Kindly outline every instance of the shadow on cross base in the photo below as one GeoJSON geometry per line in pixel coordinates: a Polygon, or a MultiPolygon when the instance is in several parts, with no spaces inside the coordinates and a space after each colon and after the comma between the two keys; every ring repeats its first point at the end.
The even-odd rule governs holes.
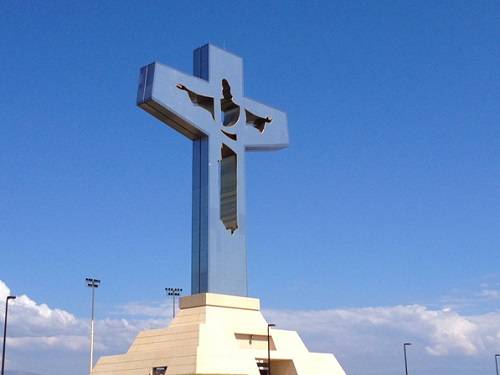
{"type": "Polygon", "coordinates": [[[139,333],[129,350],[124,354],[100,358],[93,371],[94,375],[267,375],[268,341],[271,360],[271,375],[346,375],[333,354],[309,352],[296,331],[272,329],[267,334],[268,324],[260,310],[260,300],[253,298],[207,293],[181,297],[179,312],[168,328],[149,330],[139,333]]]}

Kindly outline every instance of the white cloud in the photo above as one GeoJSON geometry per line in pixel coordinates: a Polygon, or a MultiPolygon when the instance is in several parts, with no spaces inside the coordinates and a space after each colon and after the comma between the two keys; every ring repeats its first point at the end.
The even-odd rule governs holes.
{"type": "Polygon", "coordinates": [[[4,282],[0,280],[0,296],[1,300],[5,300],[6,297],[10,295],[10,290],[4,282]]]}
{"type": "MultiPolygon", "coordinates": [[[[89,327],[88,320],[79,318],[64,310],[52,308],[45,304],[40,304],[25,295],[21,295],[9,303],[9,346],[15,349],[32,351],[39,350],[50,351],[55,349],[84,352],[88,350],[89,341],[88,337],[89,327]]],[[[158,316],[161,311],[159,306],[156,310],[145,308],[142,314],[148,317],[144,319],[105,319],[96,321],[96,350],[103,352],[111,352],[115,350],[123,350],[124,346],[128,345],[141,329],[165,326],[168,324],[168,318],[158,316]],[[156,311],[158,315],[154,315],[152,311],[156,311]]],[[[0,300],[4,300],[10,293],[8,286],[0,280],[0,300]]],[[[125,306],[119,310],[124,311],[128,309],[128,315],[138,315],[141,311],[138,304],[130,304],[136,310],[132,311],[125,306]]],[[[0,309],[0,315],[3,321],[4,309],[0,309]]]]}
{"type": "Polygon", "coordinates": [[[455,354],[471,356],[477,354],[494,343],[500,348],[500,313],[494,313],[472,316],[464,316],[450,309],[432,310],[420,305],[405,306],[341,309],[314,311],[268,311],[267,315],[272,322],[277,322],[284,326],[297,329],[307,335],[315,337],[319,341],[325,342],[325,337],[338,338],[337,346],[349,346],[353,344],[362,350],[375,348],[381,345],[385,341],[398,337],[401,341],[410,339],[422,343],[428,354],[435,356],[443,356],[451,354],[455,354]],[[379,341],[377,346],[363,345],[362,343],[379,341]]]}
{"type": "MultiPolygon", "coordinates": [[[[83,322],[70,313],[59,309],[52,309],[45,304],[39,304],[34,301],[25,295],[21,295],[15,300],[10,302],[9,307],[9,332],[11,337],[9,337],[9,345],[15,348],[22,347],[26,347],[31,349],[38,348],[43,348],[58,347],[76,350],[84,346],[81,338],[85,333],[86,329],[83,322]]],[[[0,281],[0,298],[3,300],[6,296],[10,294],[10,290],[4,282],[0,281]]],[[[1,314],[3,320],[4,312],[3,308],[1,314]]]]}

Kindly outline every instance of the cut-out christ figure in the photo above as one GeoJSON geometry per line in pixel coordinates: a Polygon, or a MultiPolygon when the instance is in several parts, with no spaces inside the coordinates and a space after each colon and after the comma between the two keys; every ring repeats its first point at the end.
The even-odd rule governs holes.
{"type": "Polygon", "coordinates": [[[243,67],[241,58],[211,45],[206,45],[194,51],[194,76],[190,76],[158,63],[154,63],[142,68],[137,101],[139,106],[193,141],[193,210],[192,233],[192,294],[207,292],[247,296],[246,246],[245,240],[246,226],[244,157],[246,151],[275,150],[288,146],[288,133],[286,115],[282,112],[247,98],[243,94],[243,67]]]}
{"type": "MultiPolygon", "coordinates": [[[[227,145],[223,143],[221,149],[221,169],[220,173],[221,185],[221,194],[220,207],[221,219],[227,229],[233,233],[238,228],[237,213],[237,157],[233,150],[227,145]]],[[[222,126],[227,128],[234,127],[238,122],[240,115],[240,107],[232,100],[231,89],[227,79],[222,79],[222,99],[220,100],[222,120],[222,126]]],[[[198,94],[179,83],[176,87],[187,92],[192,103],[201,107],[206,110],[214,117],[214,98],[198,94]]],[[[265,125],[271,121],[271,117],[260,117],[245,109],[247,120],[247,124],[251,124],[262,133],[265,131],[265,125]]],[[[222,133],[232,140],[237,141],[237,135],[230,131],[221,129],[222,133]]]]}

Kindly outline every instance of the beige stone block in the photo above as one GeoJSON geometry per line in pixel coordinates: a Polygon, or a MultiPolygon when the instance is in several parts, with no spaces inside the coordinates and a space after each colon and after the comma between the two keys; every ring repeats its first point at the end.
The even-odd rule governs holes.
{"type": "Polygon", "coordinates": [[[213,306],[220,307],[226,307],[238,309],[245,309],[258,311],[260,308],[260,300],[256,298],[243,297],[210,293],[203,293],[194,295],[182,297],[180,300],[180,309],[187,309],[197,307],[213,306]]]}

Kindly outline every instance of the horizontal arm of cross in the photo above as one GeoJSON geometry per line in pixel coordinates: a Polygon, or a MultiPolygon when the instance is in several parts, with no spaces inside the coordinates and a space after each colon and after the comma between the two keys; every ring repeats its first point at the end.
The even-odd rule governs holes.
{"type": "Polygon", "coordinates": [[[213,98],[215,93],[210,92],[210,87],[207,81],[194,76],[183,73],[164,65],[157,63],[153,63],[142,68],[140,75],[140,81],[137,98],[137,105],[156,117],[161,121],[178,131],[190,139],[198,139],[208,134],[212,127],[213,118],[213,114],[190,101],[187,97],[186,91],[191,90],[198,93],[202,93],[208,98],[213,98]]]}
{"type": "Polygon", "coordinates": [[[245,97],[244,102],[246,113],[245,139],[245,148],[250,151],[265,150],[276,150],[284,148],[288,146],[289,142],[287,118],[286,113],[245,97]],[[260,122],[254,119],[259,118],[260,122]]]}

